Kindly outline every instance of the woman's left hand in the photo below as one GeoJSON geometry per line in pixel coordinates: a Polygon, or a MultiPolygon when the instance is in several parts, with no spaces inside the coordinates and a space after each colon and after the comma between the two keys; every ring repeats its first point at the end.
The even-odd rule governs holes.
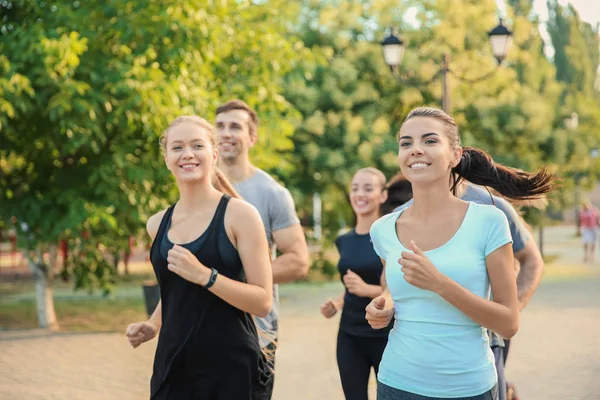
{"type": "Polygon", "coordinates": [[[205,286],[208,282],[210,278],[211,270],[205,266],[187,249],[178,245],[174,245],[172,249],[168,251],[168,269],[188,281],[198,285],[205,286]]]}
{"type": "Polygon", "coordinates": [[[358,296],[363,297],[367,297],[366,294],[368,286],[360,276],[352,271],[348,269],[346,273],[343,277],[343,281],[349,292],[358,296]]]}
{"type": "Polygon", "coordinates": [[[444,284],[447,278],[445,275],[440,272],[417,246],[412,239],[408,248],[414,252],[402,252],[401,257],[398,261],[402,267],[401,269],[404,274],[404,279],[410,284],[419,288],[432,291],[437,293],[444,284]]]}

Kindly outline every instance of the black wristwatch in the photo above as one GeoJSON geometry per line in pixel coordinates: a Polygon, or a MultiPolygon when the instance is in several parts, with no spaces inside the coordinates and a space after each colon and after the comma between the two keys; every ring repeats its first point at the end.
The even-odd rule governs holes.
{"type": "Polygon", "coordinates": [[[214,268],[211,268],[212,271],[210,276],[209,280],[205,286],[203,287],[207,289],[214,285],[215,282],[218,275],[218,271],[214,268]]]}

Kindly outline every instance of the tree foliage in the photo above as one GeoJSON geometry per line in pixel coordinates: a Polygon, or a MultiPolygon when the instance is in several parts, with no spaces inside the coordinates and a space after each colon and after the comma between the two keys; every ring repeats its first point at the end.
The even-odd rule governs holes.
{"type": "Polygon", "coordinates": [[[127,245],[127,238],[142,231],[147,217],[175,200],[174,186],[159,149],[158,138],[172,120],[181,114],[197,114],[211,120],[216,106],[231,97],[241,97],[256,108],[267,121],[261,128],[262,138],[255,155],[259,165],[268,168],[277,164],[279,153],[287,151],[292,144],[294,110],[281,94],[281,77],[290,70],[303,51],[302,45],[289,39],[284,23],[295,7],[282,7],[282,0],[259,4],[249,1],[188,1],[176,3],[154,0],[136,2],[113,0],[103,2],[13,0],[0,2],[0,131],[2,146],[0,150],[1,219],[20,231],[21,244],[30,251],[33,266],[45,264],[33,251],[67,238],[74,253],[70,260],[78,285],[90,288],[101,285],[106,289],[111,276],[105,254],[112,254],[127,245]]]}

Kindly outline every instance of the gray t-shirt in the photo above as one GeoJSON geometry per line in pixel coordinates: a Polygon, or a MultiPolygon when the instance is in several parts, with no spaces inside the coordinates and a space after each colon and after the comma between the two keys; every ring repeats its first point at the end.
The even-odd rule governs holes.
{"type": "MultiPolygon", "coordinates": [[[[295,209],[295,204],[290,192],[264,171],[257,169],[256,173],[246,180],[232,184],[234,189],[249,203],[257,209],[262,219],[273,259],[276,253],[276,246],[273,240],[273,232],[301,223],[300,222],[295,209]]],[[[273,285],[273,303],[271,311],[266,318],[255,318],[259,328],[266,333],[267,337],[260,337],[261,345],[265,346],[277,338],[279,297],[277,285],[273,285]]]]}
{"type": "MultiPolygon", "coordinates": [[[[484,188],[470,184],[466,184],[466,189],[461,197],[462,200],[469,201],[480,204],[493,205],[502,211],[506,216],[508,220],[511,234],[513,241],[512,245],[514,254],[524,248],[527,242],[531,237],[530,233],[513,206],[506,200],[500,197],[491,194],[484,188]]],[[[502,338],[492,332],[490,334],[491,346],[503,346],[504,342],[502,338]]],[[[397,208],[393,211],[398,211],[411,205],[414,201],[412,199],[397,208]]]]}

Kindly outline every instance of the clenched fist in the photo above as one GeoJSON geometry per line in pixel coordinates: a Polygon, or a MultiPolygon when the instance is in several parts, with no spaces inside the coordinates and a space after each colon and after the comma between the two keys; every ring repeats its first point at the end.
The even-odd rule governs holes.
{"type": "Polygon", "coordinates": [[[130,324],[127,328],[125,333],[130,344],[133,348],[137,348],[143,343],[154,338],[159,330],[153,323],[146,321],[130,324]]]}

